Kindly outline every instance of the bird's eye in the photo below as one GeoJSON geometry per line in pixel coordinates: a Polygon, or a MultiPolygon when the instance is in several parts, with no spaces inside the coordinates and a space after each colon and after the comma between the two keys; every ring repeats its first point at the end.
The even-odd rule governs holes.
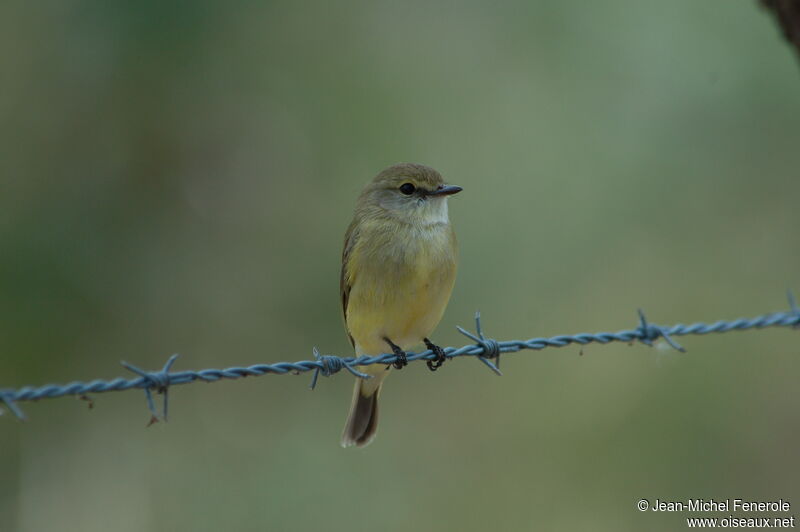
{"type": "Polygon", "coordinates": [[[416,189],[415,190],[415,186],[411,183],[405,183],[400,186],[399,190],[405,195],[410,195],[414,193],[416,189]]]}

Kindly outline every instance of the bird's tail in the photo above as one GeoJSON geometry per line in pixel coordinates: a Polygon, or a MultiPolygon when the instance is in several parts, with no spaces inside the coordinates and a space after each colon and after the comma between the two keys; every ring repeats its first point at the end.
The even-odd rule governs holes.
{"type": "Polygon", "coordinates": [[[371,379],[367,380],[359,378],[356,379],[351,406],[347,421],[342,435],[341,444],[344,447],[356,446],[361,447],[368,445],[376,435],[378,416],[378,399],[381,387],[382,376],[374,375],[371,379]]]}

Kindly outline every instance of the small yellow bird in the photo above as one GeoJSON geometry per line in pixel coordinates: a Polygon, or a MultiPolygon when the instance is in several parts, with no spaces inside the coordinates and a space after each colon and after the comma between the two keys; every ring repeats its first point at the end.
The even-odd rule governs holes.
{"type": "MultiPolygon", "coordinates": [[[[455,234],[449,221],[447,201],[449,196],[462,191],[461,187],[445,184],[441,175],[431,168],[417,164],[405,163],[392,166],[379,173],[364,189],[358,199],[354,217],[345,235],[340,284],[341,297],[346,327],[357,356],[366,355],[374,356],[391,351],[399,358],[393,365],[399,369],[407,363],[405,352],[422,342],[437,355],[436,361],[427,361],[431,371],[436,369],[446,360],[443,351],[428,339],[443,315],[455,281],[458,254],[455,234]]],[[[365,446],[373,440],[377,429],[379,392],[389,369],[381,364],[357,367],[372,378],[356,380],[350,412],[342,436],[342,446],[365,446]]]]}

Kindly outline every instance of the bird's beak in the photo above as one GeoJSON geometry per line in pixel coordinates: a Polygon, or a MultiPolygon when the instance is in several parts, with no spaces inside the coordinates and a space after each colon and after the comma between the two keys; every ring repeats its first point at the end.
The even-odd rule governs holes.
{"type": "Polygon", "coordinates": [[[463,190],[461,187],[454,185],[439,185],[436,190],[428,192],[427,195],[432,196],[447,196],[455,194],[463,190]]]}

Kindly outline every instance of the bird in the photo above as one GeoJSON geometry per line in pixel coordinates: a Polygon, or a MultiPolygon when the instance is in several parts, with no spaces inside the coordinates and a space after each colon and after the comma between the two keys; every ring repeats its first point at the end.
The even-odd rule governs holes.
{"type": "Polygon", "coordinates": [[[350,410],[341,439],[342,447],[367,446],[376,436],[378,417],[378,400],[384,380],[393,366],[400,370],[407,362],[405,352],[423,343],[436,357],[426,362],[433,372],[442,365],[446,358],[443,350],[428,339],[444,314],[455,282],[458,258],[458,245],[448,212],[448,198],[463,190],[459,186],[446,184],[440,173],[430,167],[413,163],[400,163],[384,169],[365,186],[358,198],[353,218],[345,234],[340,281],[340,294],[346,330],[357,357],[364,355],[375,356],[391,351],[397,358],[391,366],[377,364],[355,367],[370,377],[356,379],[350,410]]]}

